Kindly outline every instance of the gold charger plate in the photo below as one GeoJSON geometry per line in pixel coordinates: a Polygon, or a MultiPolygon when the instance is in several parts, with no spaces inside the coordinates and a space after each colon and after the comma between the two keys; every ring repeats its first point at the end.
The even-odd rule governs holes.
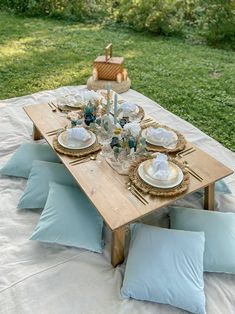
{"type": "Polygon", "coordinates": [[[133,162],[130,167],[128,173],[130,181],[141,191],[144,193],[150,194],[151,196],[168,197],[173,197],[182,194],[187,191],[189,185],[190,179],[190,177],[188,171],[184,166],[184,165],[175,159],[171,158],[170,162],[171,161],[175,163],[182,170],[183,174],[183,179],[181,183],[177,186],[173,188],[161,188],[155,187],[147,183],[143,180],[141,178],[138,173],[138,169],[140,164],[145,161],[147,160],[151,160],[152,158],[149,159],[148,157],[142,157],[137,161],[133,162]]]}
{"type": "MultiPolygon", "coordinates": [[[[167,126],[156,123],[150,126],[154,127],[159,128],[159,127],[164,128],[167,130],[170,130],[177,134],[178,139],[176,147],[174,149],[166,148],[162,146],[152,145],[154,144],[147,143],[146,150],[152,152],[171,153],[176,153],[182,151],[186,146],[186,140],[182,134],[176,130],[171,128],[167,126]]],[[[149,127],[148,123],[147,126],[142,127],[142,134],[145,129],[149,127]]]]}
{"type": "Polygon", "coordinates": [[[141,179],[147,183],[154,187],[165,189],[168,189],[173,188],[179,185],[182,181],[184,176],[182,171],[179,166],[178,166],[173,162],[169,161],[169,166],[171,174],[169,178],[166,180],[158,179],[155,174],[152,165],[152,159],[143,162],[139,165],[138,169],[138,173],[141,179]]]}
{"type": "Polygon", "coordinates": [[[84,149],[89,147],[95,143],[96,139],[96,135],[92,132],[88,130],[87,132],[90,134],[90,138],[88,140],[84,141],[79,141],[75,139],[69,139],[68,136],[68,130],[66,130],[59,134],[58,139],[58,143],[65,148],[70,149],[76,149],[74,150],[84,149]]]}

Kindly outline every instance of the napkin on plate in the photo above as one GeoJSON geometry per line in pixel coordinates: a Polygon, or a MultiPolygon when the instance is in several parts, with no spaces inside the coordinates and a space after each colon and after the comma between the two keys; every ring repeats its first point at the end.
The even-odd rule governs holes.
{"type": "Polygon", "coordinates": [[[84,142],[90,139],[91,137],[91,136],[85,128],[81,127],[76,127],[67,130],[68,138],[68,139],[80,141],[84,142]]]}
{"type": "Polygon", "coordinates": [[[147,131],[147,137],[148,137],[153,140],[160,144],[160,146],[162,146],[168,148],[173,149],[176,147],[178,138],[175,132],[160,127],[158,128],[149,127],[147,131]]]}
{"type": "Polygon", "coordinates": [[[99,95],[94,91],[85,91],[81,94],[81,98],[84,100],[82,101],[95,101],[99,100],[99,95]]]}
{"type": "Polygon", "coordinates": [[[165,154],[163,154],[159,153],[157,157],[152,161],[152,166],[155,172],[155,175],[156,179],[161,180],[165,180],[169,179],[170,175],[171,175],[171,171],[169,167],[168,158],[165,154]]]}
{"type": "Polygon", "coordinates": [[[123,115],[126,116],[127,116],[132,113],[136,111],[136,105],[132,103],[126,102],[124,102],[121,106],[121,107],[123,111],[123,115]]]}

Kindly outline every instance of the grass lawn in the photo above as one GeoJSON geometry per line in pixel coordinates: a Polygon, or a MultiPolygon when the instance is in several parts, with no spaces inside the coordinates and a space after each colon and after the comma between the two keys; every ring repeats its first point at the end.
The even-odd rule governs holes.
{"type": "Polygon", "coordinates": [[[98,55],[102,54],[107,43],[112,42],[114,47],[114,55],[121,55],[125,57],[125,63],[132,81],[132,88],[142,93],[160,104],[167,109],[193,124],[220,142],[225,146],[235,151],[235,56],[234,52],[214,49],[201,45],[193,45],[177,39],[157,37],[149,34],[137,33],[120,27],[106,27],[99,25],[89,25],[63,21],[40,18],[24,18],[1,12],[0,19],[0,99],[10,98],[48,89],[53,89],[60,86],[85,84],[92,71],[92,61],[98,55]]]}

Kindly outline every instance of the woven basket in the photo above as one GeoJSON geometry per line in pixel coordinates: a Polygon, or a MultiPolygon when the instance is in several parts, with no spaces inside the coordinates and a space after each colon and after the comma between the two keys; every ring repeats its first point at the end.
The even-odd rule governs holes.
{"type": "Polygon", "coordinates": [[[101,56],[97,57],[94,61],[93,66],[97,71],[99,80],[111,80],[115,81],[117,78],[117,76],[120,72],[122,75],[123,70],[123,66],[124,58],[122,57],[112,57],[112,44],[109,44],[105,49],[105,56],[101,56]],[[109,51],[110,53],[109,57],[108,55],[109,51]]]}

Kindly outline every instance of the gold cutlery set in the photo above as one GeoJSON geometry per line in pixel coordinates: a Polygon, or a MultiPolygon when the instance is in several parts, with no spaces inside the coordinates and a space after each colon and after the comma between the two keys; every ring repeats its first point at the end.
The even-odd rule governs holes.
{"type": "Polygon", "coordinates": [[[58,134],[58,132],[60,132],[66,129],[66,127],[65,128],[61,128],[55,129],[47,132],[45,133],[49,136],[52,136],[58,134]]]}
{"type": "Polygon", "coordinates": [[[90,160],[96,160],[98,153],[94,153],[96,154],[93,154],[85,156],[78,158],[77,158],[74,160],[70,162],[68,163],[73,166],[74,165],[75,165],[86,162],[90,160]]]}
{"type": "Polygon", "coordinates": [[[147,205],[149,203],[144,197],[140,191],[130,182],[128,182],[127,185],[127,189],[141,202],[145,205],[147,205]]]}
{"type": "Polygon", "coordinates": [[[48,104],[52,111],[53,112],[57,112],[57,109],[59,109],[57,105],[56,106],[53,102],[49,102],[48,104]]]}
{"type": "MultiPolygon", "coordinates": [[[[183,163],[185,167],[191,175],[199,181],[202,182],[203,180],[203,178],[188,165],[190,164],[186,161],[183,161],[183,163]]],[[[176,158],[182,158],[196,151],[197,150],[193,147],[191,147],[189,148],[184,150],[176,154],[176,158]]]]}
{"type": "Polygon", "coordinates": [[[143,120],[140,122],[140,124],[142,128],[146,128],[151,126],[157,123],[155,122],[157,121],[152,120],[154,119],[148,118],[143,120]]]}

